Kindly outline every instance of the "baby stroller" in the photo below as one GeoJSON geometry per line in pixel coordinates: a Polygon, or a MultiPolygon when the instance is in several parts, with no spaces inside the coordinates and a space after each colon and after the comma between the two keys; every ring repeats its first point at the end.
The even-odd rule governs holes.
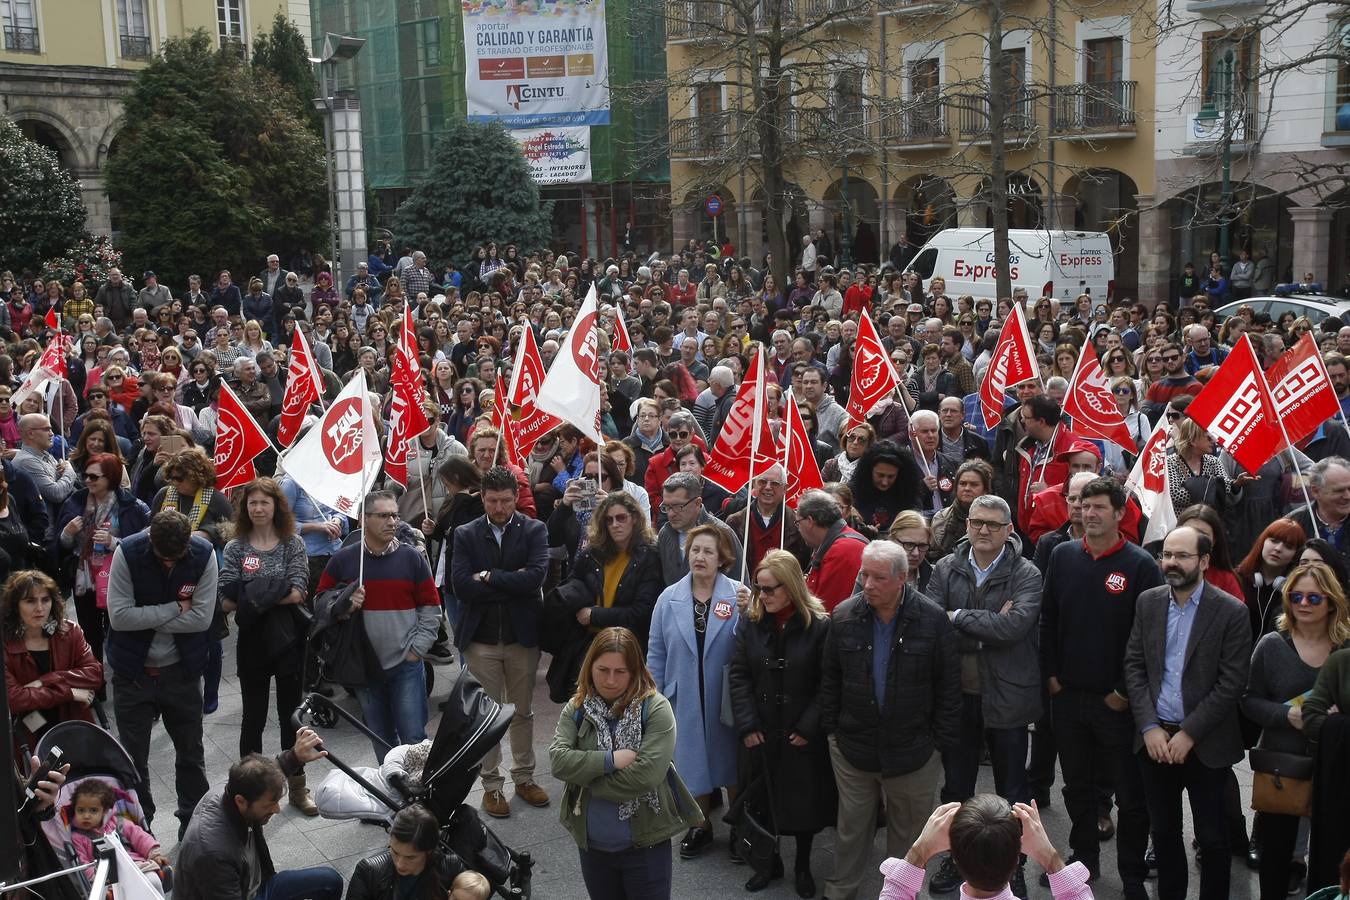
{"type": "MultiPolygon", "coordinates": [[[[439,821],[441,850],[464,867],[485,875],[503,900],[529,900],[533,861],[529,853],[511,850],[482,822],[474,808],[464,802],[477,777],[482,757],[503,738],[514,715],[514,706],[500,704],[488,696],[474,676],[464,667],[441,707],[442,717],[419,778],[380,777],[379,770],[353,767],[331,753],[326,758],[354,785],[375,802],[367,815],[335,809],[319,800],[328,793],[320,790],[315,797],[324,818],[390,819],[395,812],[415,802],[424,805],[439,821]]],[[[316,709],[344,719],[394,754],[404,748],[390,748],[355,716],[319,693],[310,693],[291,717],[296,729],[313,720],[316,709]]]]}
{"type": "MultiPolygon", "coordinates": [[[[140,778],[133,761],[125,750],[109,732],[90,722],[74,720],[57,724],[42,736],[33,754],[45,760],[52,747],[60,747],[70,768],[57,800],[56,815],[42,823],[43,831],[63,867],[75,866],[79,863],[71,831],[71,803],[77,788],[86,781],[93,779],[101,780],[113,788],[117,800],[111,815],[129,820],[149,831],[136,791],[140,778]]],[[[88,897],[95,869],[88,868],[69,876],[83,895],[88,897]]],[[[166,896],[172,889],[172,869],[146,874],[148,881],[157,883],[166,896]]]]}

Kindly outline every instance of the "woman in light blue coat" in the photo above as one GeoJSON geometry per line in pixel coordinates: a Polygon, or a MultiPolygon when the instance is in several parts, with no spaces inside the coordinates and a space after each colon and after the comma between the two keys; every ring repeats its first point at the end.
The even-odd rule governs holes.
{"type": "Polygon", "coordinates": [[[734,728],[721,722],[723,688],[734,653],[740,612],[736,600],[737,583],[718,572],[721,567],[735,559],[736,553],[728,532],[706,524],[690,530],[684,545],[690,573],[660,594],[652,618],[647,663],[657,687],[673,706],[677,726],[674,765],[703,810],[704,822],[689,829],[681,843],[680,857],[693,859],[713,843],[713,829],[707,816],[712,790],[723,786],[733,798],[737,781],[738,740],[734,728]]]}

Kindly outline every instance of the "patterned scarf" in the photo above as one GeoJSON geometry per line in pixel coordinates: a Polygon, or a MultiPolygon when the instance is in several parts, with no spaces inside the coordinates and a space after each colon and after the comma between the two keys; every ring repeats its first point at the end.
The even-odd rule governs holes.
{"type": "MultiPolygon", "coordinates": [[[[207,487],[199,491],[193,498],[189,509],[186,514],[194,531],[199,530],[209,507],[215,489],[207,487]]],[[[171,483],[167,488],[162,508],[170,508],[183,512],[181,498],[175,487],[171,483]]]]}
{"type": "MultiPolygon", "coordinates": [[[[583,711],[596,730],[599,749],[611,752],[620,749],[638,750],[641,746],[643,725],[642,718],[643,701],[635,700],[629,704],[613,732],[609,729],[613,717],[610,705],[594,693],[583,704],[583,711]]],[[[644,800],[653,812],[659,813],[661,808],[658,794],[653,790],[641,796],[619,804],[619,819],[627,822],[637,811],[640,804],[644,800]]]]}

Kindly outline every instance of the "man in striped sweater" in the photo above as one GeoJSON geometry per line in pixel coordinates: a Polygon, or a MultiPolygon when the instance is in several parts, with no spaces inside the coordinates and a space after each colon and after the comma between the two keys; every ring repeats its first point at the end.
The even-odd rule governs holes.
{"type": "MultiPolygon", "coordinates": [[[[363,610],[362,624],[385,673],[382,683],[357,688],[366,725],[390,746],[424,741],[429,717],[423,661],[437,635],[441,607],[439,595],[426,556],[416,548],[395,539],[399,521],[396,498],[386,490],[369,493],[365,500],[362,540],[333,554],[316,588],[319,593],[340,584],[363,580],[352,596],[352,610],[363,610]]],[[[376,758],[382,763],[385,749],[375,745],[376,758]]]]}

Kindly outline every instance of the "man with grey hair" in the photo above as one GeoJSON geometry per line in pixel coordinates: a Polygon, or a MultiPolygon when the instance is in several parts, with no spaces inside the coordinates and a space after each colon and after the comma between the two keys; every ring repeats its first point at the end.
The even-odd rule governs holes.
{"type": "Polygon", "coordinates": [[[736,381],[735,372],[727,365],[719,364],[714,366],[709,375],[709,390],[715,399],[710,425],[704,429],[709,445],[715,444],[735,400],[736,392],[732,389],[736,381]]]}
{"type": "Polygon", "coordinates": [[[49,517],[47,540],[49,544],[55,535],[55,529],[61,507],[79,486],[82,473],[77,474],[68,460],[55,460],[49,452],[53,442],[52,421],[43,413],[29,413],[20,417],[17,423],[21,444],[12,461],[15,468],[28,476],[47,506],[49,517]]]}
{"type": "MultiPolygon", "coordinates": [[[[259,279],[263,281],[263,291],[273,297],[276,291],[285,286],[288,272],[280,264],[279,256],[275,254],[268,254],[265,267],[258,275],[259,279]]],[[[368,263],[362,262],[359,266],[368,268],[368,263]]],[[[346,296],[350,297],[350,290],[346,296]]]]}
{"type": "Polygon", "coordinates": [[[95,306],[101,306],[115,329],[120,329],[130,322],[132,310],[136,304],[136,292],[125,280],[122,272],[117,267],[108,271],[108,280],[99,287],[94,299],[95,306]]]}
{"type": "Polygon", "coordinates": [[[270,422],[271,392],[258,378],[258,365],[252,356],[241,356],[236,358],[233,364],[233,371],[235,382],[232,387],[236,395],[261,427],[266,429],[270,422]]]}
{"type": "Polygon", "coordinates": [[[878,801],[884,796],[888,856],[903,857],[935,807],[941,756],[960,740],[961,681],[956,632],[941,608],[907,583],[907,554],[898,544],[882,540],[867,546],[861,558],[861,592],[837,606],[824,644],[820,693],[820,729],[826,733],[839,796],[834,871],[823,892],[829,898],[852,900],[866,871],[878,801]]]}
{"type": "Polygon", "coordinates": [[[431,293],[432,274],[426,265],[427,257],[422,251],[415,251],[412,256],[413,265],[404,271],[401,283],[405,297],[414,298],[421,292],[431,293]]]}
{"type": "Polygon", "coordinates": [[[1320,537],[1331,543],[1346,562],[1350,565],[1350,538],[1345,527],[1350,516],[1350,460],[1333,455],[1319,461],[1311,468],[1309,488],[1312,500],[1311,506],[1305,504],[1287,516],[1298,523],[1310,537],[1320,537]]]}
{"type": "Polygon", "coordinates": [[[868,543],[867,538],[847,525],[833,496],[822,490],[810,490],[801,496],[796,511],[798,532],[812,553],[806,579],[808,590],[822,601],[830,612],[851,594],[859,572],[863,552],[868,543]]]}
{"type": "Polygon", "coordinates": [[[665,479],[660,508],[667,521],[659,532],[657,544],[664,582],[668,587],[688,574],[688,564],[685,552],[685,538],[688,532],[698,525],[710,524],[729,534],[736,551],[733,564],[726,570],[733,579],[741,579],[742,551],[739,539],[726,523],[708,513],[702,502],[703,480],[701,476],[688,472],[675,472],[665,479]]]}
{"type": "Polygon", "coordinates": [[[666,447],[649,458],[644,476],[644,486],[648,493],[651,508],[654,514],[653,523],[659,527],[665,520],[658,511],[661,504],[661,496],[667,477],[677,468],[674,461],[676,453],[691,443],[695,443],[707,450],[708,446],[701,435],[695,416],[687,410],[681,409],[671,415],[665,426],[665,436],[668,442],[666,447]]]}
{"type": "MultiPolygon", "coordinates": [[[[1025,768],[1028,748],[1028,725],[1041,718],[1041,686],[1027,674],[1039,671],[1037,642],[1042,581],[1039,571],[1022,554],[1021,540],[1014,532],[1011,509],[1005,500],[996,495],[982,495],[972,500],[966,522],[966,538],[935,565],[926,593],[944,607],[959,637],[962,713],[960,742],[943,752],[944,781],[941,794],[942,803],[964,802],[974,796],[982,749],[988,746],[997,793],[1011,804],[1031,801],[1025,768]]],[[[961,877],[948,853],[929,889],[935,893],[946,893],[960,884],[961,877]]],[[[1026,896],[1024,872],[1020,863],[1012,878],[1014,896],[1026,896]]]]}
{"type": "Polygon", "coordinates": [[[749,505],[728,517],[727,524],[737,536],[746,534],[746,516],[750,517],[748,540],[746,545],[747,573],[752,575],[765,554],[772,549],[783,549],[793,554],[804,570],[809,566],[810,553],[796,526],[796,513],[784,503],[786,488],[786,479],[782,465],[777,462],[763,471],[755,471],[749,505]]]}

